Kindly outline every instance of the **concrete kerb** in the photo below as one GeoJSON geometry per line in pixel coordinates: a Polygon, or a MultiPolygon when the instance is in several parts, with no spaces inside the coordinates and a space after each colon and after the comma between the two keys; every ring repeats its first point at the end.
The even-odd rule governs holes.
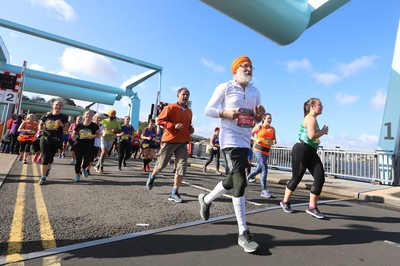
{"type": "Polygon", "coordinates": [[[6,178],[6,177],[10,171],[15,160],[17,158],[16,155],[0,153],[0,187],[2,186],[6,178]]]}

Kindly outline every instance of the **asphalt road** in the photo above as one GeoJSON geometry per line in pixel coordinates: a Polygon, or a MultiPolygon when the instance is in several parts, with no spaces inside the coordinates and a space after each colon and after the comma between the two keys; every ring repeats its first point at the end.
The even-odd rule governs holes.
{"type": "MultiPolygon", "coordinates": [[[[308,191],[296,190],[292,204],[298,204],[296,214],[285,214],[278,205],[283,196],[284,186],[270,183],[269,189],[275,197],[271,199],[260,198],[260,184],[249,184],[246,195],[248,215],[248,224],[262,247],[255,256],[248,257],[237,244],[237,226],[233,214],[231,199],[227,197],[220,198],[213,203],[210,222],[200,222],[197,195],[213,188],[222,177],[202,172],[200,168],[189,167],[187,179],[179,191],[185,203],[178,204],[167,200],[173,181],[172,166],[168,166],[161,177],[156,180],[153,190],[149,191],[144,187],[148,174],[141,172],[142,166],[140,161],[130,160],[125,168],[118,172],[116,157],[106,159],[105,174],[94,173],[88,178],[83,178],[79,184],[73,181],[74,171],[68,159],[56,159],[46,186],[37,186],[37,164],[22,165],[16,160],[6,181],[0,189],[1,214],[0,255],[4,260],[16,247],[23,254],[42,251],[47,248],[66,247],[70,245],[136,233],[140,237],[62,254],[56,258],[64,265],[147,265],[152,264],[173,265],[177,263],[195,265],[243,265],[248,258],[251,265],[268,264],[273,265],[294,263],[298,265],[373,265],[368,262],[378,262],[377,256],[385,258],[385,265],[395,265],[398,260],[400,237],[398,229],[400,222],[400,210],[381,205],[350,200],[336,202],[334,196],[322,196],[321,201],[327,202],[319,207],[328,216],[324,221],[318,220],[304,213],[308,199],[308,191]],[[23,223],[18,229],[18,215],[23,223]],[[176,229],[183,224],[184,228],[176,229]],[[168,227],[166,232],[161,229],[168,227]]],[[[42,259],[24,262],[30,265],[42,265],[42,259]]]]}
{"type": "MultiPolygon", "coordinates": [[[[41,221],[38,217],[37,198],[42,197],[45,205],[45,210],[41,209],[40,213],[47,212],[49,223],[54,235],[57,247],[104,238],[149,230],[199,220],[199,208],[197,198],[198,194],[211,190],[222,178],[211,173],[203,173],[200,168],[189,167],[187,177],[179,191],[185,202],[180,204],[168,201],[168,195],[172,187],[173,179],[172,166],[167,167],[160,178],[155,181],[154,187],[150,192],[146,189],[145,184],[148,174],[141,171],[142,167],[141,161],[129,160],[126,167],[117,172],[117,159],[113,157],[108,157],[106,163],[103,174],[99,174],[92,170],[92,175],[87,178],[82,177],[81,182],[77,183],[73,182],[74,170],[69,158],[62,159],[56,158],[48,179],[48,184],[41,186],[37,186],[38,171],[39,167],[35,164],[24,165],[16,160],[6,180],[0,189],[1,217],[0,248],[0,256],[7,255],[7,243],[9,239],[16,208],[16,199],[24,196],[24,203],[22,212],[23,220],[23,244],[22,253],[28,253],[43,250],[43,242],[52,240],[43,240],[40,234],[41,221]],[[26,185],[24,195],[16,196],[21,184],[26,185]]],[[[247,209],[252,210],[278,205],[284,190],[283,185],[271,184],[269,188],[275,198],[269,199],[261,198],[259,184],[250,184],[246,191],[247,209]]],[[[227,197],[219,198],[213,205],[211,217],[216,217],[233,213],[231,199],[227,197]]],[[[294,203],[308,201],[308,192],[299,190],[295,194],[294,203]]]]}

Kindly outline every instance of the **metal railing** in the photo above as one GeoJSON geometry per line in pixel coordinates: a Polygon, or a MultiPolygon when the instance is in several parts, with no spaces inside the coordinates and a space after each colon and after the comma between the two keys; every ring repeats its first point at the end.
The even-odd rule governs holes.
{"type": "MultiPolygon", "coordinates": [[[[371,182],[388,185],[399,185],[399,171],[397,171],[399,158],[392,153],[388,152],[372,152],[352,150],[342,149],[326,149],[320,148],[318,152],[325,170],[325,174],[337,178],[341,178],[364,182],[371,182]]],[[[278,146],[273,146],[271,150],[268,164],[270,168],[286,171],[291,171],[292,159],[291,155],[292,147],[278,146]]],[[[193,151],[192,155],[196,157],[209,157],[206,153],[206,144],[195,143],[193,147],[193,151]]],[[[253,161],[256,165],[257,162],[254,158],[253,161]]]]}

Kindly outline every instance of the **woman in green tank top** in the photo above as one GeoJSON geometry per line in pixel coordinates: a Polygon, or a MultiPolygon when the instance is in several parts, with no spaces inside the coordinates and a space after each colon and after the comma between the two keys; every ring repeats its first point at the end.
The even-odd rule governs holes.
{"type": "Polygon", "coordinates": [[[304,103],[304,118],[299,130],[299,141],[294,146],[292,150],[292,177],[286,186],[284,199],[280,203],[281,206],[286,213],[292,213],[293,211],[290,206],[290,200],[293,193],[302,179],[307,168],[314,178],[313,184],[310,190],[310,198],[309,205],[306,211],[309,214],[320,219],[325,217],[317,208],[317,202],[323,186],[325,179],[324,169],[321,161],[317,153],[317,150],[320,143],[320,137],[328,133],[328,126],[324,126],[320,129],[316,118],[323,112],[323,106],[320,100],[316,98],[311,98],[304,103]]]}

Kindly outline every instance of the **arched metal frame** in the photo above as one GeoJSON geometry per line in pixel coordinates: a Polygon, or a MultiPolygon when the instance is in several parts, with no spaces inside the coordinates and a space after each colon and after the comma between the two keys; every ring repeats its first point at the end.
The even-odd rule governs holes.
{"type": "MultiPolygon", "coordinates": [[[[158,91],[161,92],[161,77],[162,67],[130,57],[100,48],[43,31],[2,19],[0,19],[0,26],[6,28],[51,41],[88,51],[111,58],[139,66],[149,69],[138,76],[124,89],[86,81],[48,73],[30,69],[26,69],[24,84],[24,90],[26,91],[76,99],[104,104],[113,105],[115,100],[119,100],[124,96],[130,97],[131,102],[130,114],[131,118],[131,124],[137,129],[139,125],[140,100],[137,95],[132,89],[149,78],[158,73],[160,74],[160,79],[158,91]]],[[[22,67],[6,64],[10,61],[8,52],[3,42],[0,37],[0,70],[16,73],[21,73],[22,67]]]]}

